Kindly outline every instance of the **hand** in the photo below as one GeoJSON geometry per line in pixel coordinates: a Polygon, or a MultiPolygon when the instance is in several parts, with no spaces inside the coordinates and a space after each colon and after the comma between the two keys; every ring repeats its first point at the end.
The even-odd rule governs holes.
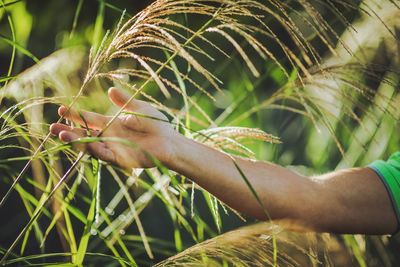
{"type": "MultiPolygon", "coordinates": [[[[164,164],[172,158],[174,151],[173,142],[179,135],[168,122],[167,117],[148,103],[140,100],[131,100],[126,106],[126,111],[137,114],[120,115],[101,133],[101,137],[114,137],[123,139],[133,144],[130,145],[116,141],[93,142],[85,143],[75,146],[76,149],[87,152],[100,159],[117,165],[125,169],[138,168],[147,168],[154,167],[155,165],[149,154],[159,160],[164,164]]],[[[73,110],[67,111],[67,107],[61,106],[58,111],[59,115],[65,118],[81,125],[86,128],[75,128],[59,123],[55,123],[50,126],[51,133],[58,136],[62,141],[67,142],[77,141],[80,138],[88,136],[86,127],[89,127],[91,136],[97,136],[106,126],[112,118],[112,116],[107,116],[92,112],[85,111],[79,112],[73,110]]],[[[124,106],[130,97],[121,91],[115,88],[111,88],[108,92],[109,98],[114,104],[120,107],[124,106]]]]}

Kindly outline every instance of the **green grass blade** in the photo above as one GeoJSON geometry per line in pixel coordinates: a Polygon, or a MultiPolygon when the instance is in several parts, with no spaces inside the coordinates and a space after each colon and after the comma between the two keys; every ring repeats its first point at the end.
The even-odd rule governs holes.
{"type": "MultiPolygon", "coordinates": [[[[0,265],[4,264],[6,260],[12,251],[16,246],[20,240],[30,228],[35,221],[39,218],[42,213],[43,207],[48,203],[51,198],[59,188],[63,186],[66,181],[74,171],[76,166],[80,161],[82,158],[84,154],[80,152],[80,154],[73,164],[54,187],[52,191],[48,194],[47,198],[37,207],[36,211],[33,215],[29,221],[21,231],[17,237],[8,249],[0,261],[0,265]]],[[[24,166],[28,166],[30,165],[26,165],[24,166]]]]}
{"type": "MultiPolygon", "coordinates": [[[[7,74],[8,77],[11,76],[13,67],[14,65],[16,50],[16,44],[15,46],[16,40],[16,36],[14,27],[13,22],[11,17],[6,10],[3,0],[1,0],[1,4],[6,14],[12,37],[13,44],[12,49],[11,57],[7,74]]],[[[9,81],[6,81],[6,85],[7,83],[9,81]]],[[[1,99],[0,97],[0,101],[1,103],[1,99]]]]}
{"type": "Polygon", "coordinates": [[[0,77],[0,83],[9,81],[15,78],[15,76],[8,76],[4,77],[0,77]]]}
{"type": "Polygon", "coordinates": [[[343,237],[345,244],[352,252],[358,263],[360,267],[366,267],[368,266],[365,261],[363,255],[359,246],[356,240],[353,235],[343,235],[343,237]]]}
{"type": "Polygon", "coordinates": [[[80,13],[81,13],[81,11],[84,0],[79,0],[77,7],[75,11],[75,13],[73,21],[72,28],[70,33],[70,37],[68,38],[72,38],[75,32],[77,25],[80,13]]]}
{"type": "Polygon", "coordinates": [[[11,6],[20,2],[24,0],[16,0],[11,2],[5,3],[2,5],[5,7],[11,6]]]}
{"type": "Polygon", "coordinates": [[[101,36],[102,36],[105,11],[105,1],[103,0],[99,0],[99,6],[97,15],[95,23],[93,35],[93,39],[92,43],[94,48],[97,49],[98,49],[101,41],[101,36]]]}
{"type": "Polygon", "coordinates": [[[77,255],[75,264],[79,266],[83,266],[83,262],[86,254],[87,248],[91,234],[91,231],[92,225],[94,221],[95,215],[96,200],[97,199],[93,198],[87,215],[87,222],[84,229],[77,251],[77,255]]]}
{"type": "Polygon", "coordinates": [[[98,186],[97,188],[97,183],[99,183],[100,169],[99,160],[92,158],[92,174],[93,178],[92,191],[92,198],[86,220],[86,224],[78,247],[77,254],[76,258],[74,263],[79,266],[83,266],[83,262],[86,254],[91,233],[96,213],[96,198],[97,192],[98,186]]]}
{"type": "Polygon", "coordinates": [[[8,44],[14,47],[18,50],[23,54],[27,56],[32,59],[35,63],[39,63],[39,59],[32,54],[32,53],[16,42],[12,40],[11,40],[5,36],[1,34],[0,35],[0,39],[7,43],[8,44]]]}

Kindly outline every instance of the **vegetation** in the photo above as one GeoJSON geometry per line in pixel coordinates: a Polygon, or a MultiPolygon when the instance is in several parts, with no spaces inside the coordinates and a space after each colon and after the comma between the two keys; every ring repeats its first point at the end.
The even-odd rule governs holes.
{"type": "MultiPolygon", "coordinates": [[[[400,241],[397,237],[290,233],[268,223],[254,224],[189,180],[161,166],[151,169],[123,170],[72,149],[73,144],[59,143],[48,131],[49,124],[58,120],[57,109],[60,104],[118,116],[124,111],[109,104],[106,91],[111,85],[124,89],[134,98],[149,101],[167,115],[172,125],[184,135],[231,154],[271,161],[310,175],[340,168],[366,165],[378,158],[384,158],[398,150],[399,138],[400,97],[398,93],[400,64],[400,3],[396,0],[324,0],[261,0],[158,0],[151,3],[144,1],[54,1],[0,0],[0,72],[0,174],[0,248],[1,264],[13,266],[47,265],[57,266],[220,266],[396,266],[400,264],[398,249],[400,241]],[[240,226],[246,228],[225,233],[240,226]]],[[[102,136],[84,138],[79,142],[94,142],[102,136]]],[[[243,177],[257,199],[257,195],[243,172],[243,177]]],[[[135,145],[122,140],[114,140],[130,146],[135,145]]]]}

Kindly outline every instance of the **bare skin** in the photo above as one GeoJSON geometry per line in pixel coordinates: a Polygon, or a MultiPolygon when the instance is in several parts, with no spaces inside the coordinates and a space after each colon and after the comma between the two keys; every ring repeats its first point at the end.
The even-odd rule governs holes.
{"type": "MultiPolygon", "coordinates": [[[[271,163],[234,157],[184,137],[174,130],[162,113],[147,103],[139,100],[132,100],[126,107],[127,111],[146,115],[147,117],[132,115],[120,115],[104,132],[101,137],[118,137],[135,143],[140,149],[131,147],[117,142],[96,142],[78,146],[79,150],[84,150],[98,158],[126,169],[137,168],[148,168],[156,166],[146,153],[150,154],[170,169],[189,178],[213,194],[232,208],[261,220],[267,220],[267,216],[244,181],[233,161],[240,167],[257,192],[271,219],[289,221],[316,231],[342,233],[385,234],[395,233],[397,226],[397,220],[388,193],[376,173],[371,168],[355,168],[337,171],[316,177],[304,177],[280,166],[271,163]]],[[[91,128],[94,134],[105,127],[112,117],[91,112],[83,111],[79,114],[75,111],[67,112],[66,107],[60,107],[59,114],[72,121],[91,128]]],[[[64,124],[51,124],[50,131],[64,142],[70,142],[86,136],[87,131],[80,128],[72,128],[64,124]]],[[[109,91],[109,99],[120,108],[129,100],[129,96],[112,87],[109,91]]]]}

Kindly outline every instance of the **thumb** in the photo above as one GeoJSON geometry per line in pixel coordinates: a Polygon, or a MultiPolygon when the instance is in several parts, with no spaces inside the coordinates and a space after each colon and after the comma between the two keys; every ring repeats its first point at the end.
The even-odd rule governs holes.
{"type": "Polygon", "coordinates": [[[131,99],[131,96],[121,90],[114,87],[111,87],[108,91],[108,95],[110,100],[117,106],[123,108],[121,107],[125,107],[124,109],[128,110],[132,112],[136,112],[145,114],[151,116],[159,117],[160,115],[159,111],[153,107],[148,103],[147,102],[135,99],[131,99]]]}
{"type": "Polygon", "coordinates": [[[131,103],[125,104],[129,101],[130,97],[124,92],[114,87],[112,87],[108,90],[108,94],[109,98],[116,106],[121,107],[125,106],[126,104],[126,109],[130,109],[129,106],[130,106],[132,101],[129,102],[131,103]]]}

